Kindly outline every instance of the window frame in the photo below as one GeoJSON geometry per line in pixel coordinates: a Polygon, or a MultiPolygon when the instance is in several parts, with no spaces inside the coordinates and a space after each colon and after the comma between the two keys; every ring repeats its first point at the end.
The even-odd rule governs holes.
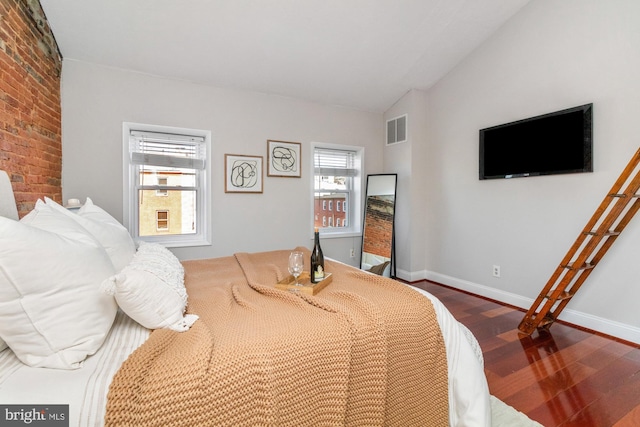
{"type": "Polygon", "coordinates": [[[169,231],[170,227],[169,228],[170,221],[169,214],[169,210],[156,210],[156,231],[169,231]],[[162,228],[159,225],[161,221],[166,222],[166,227],[162,228]],[[166,218],[160,220],[160,216],[161,212],[166,214],[166,218]]]}
{"type": "MultiPolygon", "coordinates": [[[[168,197],[168,190],[166,189],[159,189],[157,190],[156,191],[156,196],[159,197],[168,197]]],[[[158,186],[162,187],[163,186],[167,186],[168,184],[168,178],[166,177],[158,177],[158,186]]]]}
{"type": "Polygon", "coordinates": [[[315,226],[315,183],[316,177],[314,160],[316,149],[351,151],[355,152],[357,174],[353,178],[352,182],[353,188],[347,191],[351,205],[350,209],[345,209],[345,220],[348,226],[334,227],[323,227],[319,229],[320,233],[323,238],[331,238],[358,237],[362,235],[362,211],[365,171],[365,148],[361,146],[346,145],[330,143],[312,142],[310,152],[310,176],[311,212],[310,219],[311,225],[310,229],[313,233],[315,226]]]}
{"type": "Polygon", "coordinates": [[[123,208],[123,225],[127,228],[134,240],[159,243],[167,247],[184,247],[207,246],[212,245],[211,226],[211,207],[212,203],[211,196],[211,131],[205,130],[127,122],[123,122],[123,208]],[[131,131],[151,132],[180,135],[184,135],[203,138],[204,147],[206,151],[205,158],[205,167],[199,172],[195,190],[197,195],[196,234],[175,234],[144,236],[139,236],[138,216],[137,171],[138,167],[131,162],[130,147],[130,137],[131,131]]]}

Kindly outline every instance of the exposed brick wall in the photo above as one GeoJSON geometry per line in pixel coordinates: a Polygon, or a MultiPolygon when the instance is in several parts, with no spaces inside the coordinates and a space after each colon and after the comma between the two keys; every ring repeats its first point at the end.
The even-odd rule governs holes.
{"type": "Polygon", "coordinates": [[[41,6],[38,0],[1,0],[0,5],[0,169],[6,170],[11,178],[20,217],[30,211],[39,197],[48,196],[59,202],[61,201],[61,171],[62,165],[60,79],[62,58],[41,6]]]}
{"type": "Polygon", "coordinates": [[[363,251],[369,253],[389,258],[391,257],[391,244],[392,240],[394,211],[393,196],[371,196],[367,198],[366,209],[366,217],[364,231],[364,242],[363,251]]]}

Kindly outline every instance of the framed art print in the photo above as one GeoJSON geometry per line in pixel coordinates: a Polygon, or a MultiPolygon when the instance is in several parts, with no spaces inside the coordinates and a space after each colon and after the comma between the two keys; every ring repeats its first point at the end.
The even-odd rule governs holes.
{"type": "Polygon", "coordinates": [[[225,193],[263,193],[263,156],[238,155],[232,154],[225,154],[225,193]]]}
{"type": "Polygon", "coordinates": [[[301,143],[272,140],[267,140],[267,176],[272,177],[301,177],[301,143]]]}

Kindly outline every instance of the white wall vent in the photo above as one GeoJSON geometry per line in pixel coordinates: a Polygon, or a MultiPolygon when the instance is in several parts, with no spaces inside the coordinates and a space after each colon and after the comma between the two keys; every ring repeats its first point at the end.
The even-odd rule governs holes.
{"type": "Polygon", "coordinates": [[[391,119],[387,121],[387,145],[405,142],[408,136],[407,128],[408,115],[407,114],[391,119]]]}

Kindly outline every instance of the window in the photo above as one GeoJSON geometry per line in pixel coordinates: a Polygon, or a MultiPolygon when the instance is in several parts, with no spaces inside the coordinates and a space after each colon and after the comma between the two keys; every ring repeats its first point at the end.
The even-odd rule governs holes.
{"type": "Polygon", "coordinates": [[[209,131],[173,128],[129,123],[123,125],[125,186],[124,203],[124,222],[134,239],[161,243],[169,247],[205,245],[210,244],[209,215],[211,202],[207,190],[210,177],[210,164],[209,160],[211,135],[209,131]]]}
{"type": "Polygon", "coordinates": [[[157,211],[156,214],[156,230],[159,231],[168,231],[169,229],[169,211],[163,210],[161,211],[157,211]]]}
{"type": "MultiPolygon", "coordinates": [[[[168,178],[164,177],[158,177],[158,186],[160,187],[167,186],[168,182],[168,178]]],[[[165,188],[161,189],[156,190],[156,196],[164,197],[168,196],[168,190],[165,188]]]]}
{"type": "Polygon", "coordinates": [[[318,218],[318,213],[328,205],[330,210],[333,210],[334,202],[337,211],[342,213],[332,213],[327,219],[323,217],[323,222],[315,220],[313,225],[322,229],[322,235],[327,236],[340,236],[361,234],[359,228],[361,221],[359,217],[361,209],[362,176],[364,148],[330,144],[313,144],[313,167],[314,171],[313,190],[314,218],[318,218]]]}

